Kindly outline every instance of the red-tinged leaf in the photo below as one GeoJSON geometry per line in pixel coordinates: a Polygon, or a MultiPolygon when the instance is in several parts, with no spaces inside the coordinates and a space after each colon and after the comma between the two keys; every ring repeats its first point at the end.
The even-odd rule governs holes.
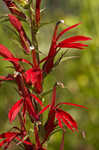
{"type": "Polygon", "coordinates": [[[20,110],[23,104],[23,99],[21,99],[15,103],[9,112],[8,117],[11,123],[13,121],[20,110]]]}
{"type": "Polygon", "coordinates": [[[12,53],[4,46],[1,44],[0,45],[0,56],[1,56],[5,58],[10,58],[14,57],[12,53]]]}
{"type": "Polygon", "coordinates": [[[4,60],[15,62],[16,62],[20,61],[31,65],[32,66],[33,66],[32,63],[31,63],[27,60],[26,59],[18,58],[12,57],[14,58],[5,58],[4,60]]]}
{"type": "Polygon", "coordinates": [[[49,104],[41,110],[38,114],[38,116],[39,116],[48,109],[51,105],[49,104]]]}
{"type": "Polygon", "coordinates": [[[56,111],[56,115],[55,115],[58,121],[58,125],[61,126],[59,127],[63,129],[63,127],[61,119],[58,113],[56,111]]]}
{"type": "Polygon", "coordinates": [[[10,14],[8,16],[11,24],[15,27],[18,32],[21,32],[22,28],[22,24],[21,23],[14,15],[10,14]]]}
{"type": "Polygon", "coordinates": [[[56,39],[56,40],[60,40],[59,39],[63,34],[72,29],[76,27],[82,23],[78,23],[78,24],[73,25],[65,29],[61,32],[59,34],[56,39]]]}
{"type": "Polygon", "coordinates": [[[71,48],[84,49],[84,47],[88,47],[88,45],[80,43],[66,43],[60,42],[57,46],[57,47],[66,48],[71,48]]]}
{"type": "Polygon", "coordinates": [[[55,107],[56,108],[61,105],[63,104],[64,106],[64,104],[67,105],[79,107],[83,108],[88,109],[88,108],[82,105],[75,104],[66,102],[62,102],[58,103],[55,107]]]}
{"type": "Polygon", "coordinates": [[[91,38],[89,37],[84,36],[80,35],[82,36],[78,35],[80,36],[73,36],[62,41],[61,43],[70,43],[80,41],[84,41],[91,40],[91,38]]]}
{"type": "Polygon", "coordinates": [[[43,107],[42,101],[37,97],[33,94],[30,95],[43,107]]]}

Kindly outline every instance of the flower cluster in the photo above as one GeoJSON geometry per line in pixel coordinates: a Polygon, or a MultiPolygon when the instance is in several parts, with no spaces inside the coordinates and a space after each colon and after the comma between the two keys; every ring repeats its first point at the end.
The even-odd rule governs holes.
{"type": "MultiPolygon", "coordinates": [[[[70,114],[60,108],[60,105],[69,105],[83,108],[87,108],[78,104],[74,104],[67,102],[62,102],[57,104],[56,95],[56,90],[59,83],[52,83],[54,84],[51,102],[45,107],[42,101],[43,86],[43,82],[45,78],[53,69],[56,65],[60,63],[60,60],[65,56],[63,55],[55,61],[56,55],[64,48],[83,49],[89,45],[79,42],[82,41],[87,41],[92,39],[85,36],[80,35],[72,36],[61,41],[60,42],[60,38],[67,32],[77,27],[80,23],[67,27],[59,33],[58,32],[59,24],[64,23],[63,20],[57,21],[54,31],[50,48],[47,56],[40,60],[39,52],[38,43],[36,36],[38,30],[40,26],[40,8],[41,0],[36,0],[36,4],[34,8],[33,1],[27,1],[27,5],[28,5],[27,9],[29,10],[30,14],[28,15],[21,11],[16,2],[11,0],[3,0],[9,9],[12,14],[8,14],[8,18],[11,25],[19,35],[20,44],[24,52],[32,58],[32,62],[29,61],[23,58],[16,58],[4,45],[0,44],[0,54],[3,58],[3,60],[8,61],[12,64],[14,69],[14,73],[6,76],[0,76],[0,82],[9,81],[13,81],[16,83],[20,99],[13,105],[8,114],[9,120],[11,124],[18,116],[20,123],[20,128],[16,126],[9,131],[0,135],[1,143],[0,141],[0,146],[4,146],[4,149],[7,149],[9,145],[12,141],[16,142],[17,146],[23,144],[25,150],[45,150],[44,145],[47,141],[51,134],[56,128],[60,128],[65,132],[66,127],[72,131],[78,131],[78,127],[76,122],[70,114]],[[36,140],[32,141],[25,126],[27,122],[27,113],[29,117],[33,127],[34,133],[33,137],[36,140]],[[30,25],[31,37],[32,40],[30,40],[26,33],[23,26],[21,22],[22,19],[30,25]],[[49,110],[47,119],[44,124],[42,120],[42,115],[47,109],[49,110]],[[26,70],[21,63],[25,63],[30,65],[30,69],[26,70]],[[36,9],[33,12],[32,9],[36,9]],[[44,133],[42,136],[42,131],[44,133]]],[[[62,145],[60,150],[62,150],[63,144],[62,145]]],[[[62,144],[64,139],[63,137],[62,144]]],[[[65,54],[65,49],[64,52],[65,54]]]]}

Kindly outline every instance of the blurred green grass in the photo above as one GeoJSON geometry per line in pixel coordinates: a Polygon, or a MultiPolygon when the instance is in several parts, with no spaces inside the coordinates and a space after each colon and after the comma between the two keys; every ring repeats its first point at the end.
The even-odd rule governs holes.
{"type": "MultiPolygon", "coordinates": [[[[76,0],[69,0],[71,1],[63,0],[55,0],[51,1],[49,0],[43,2],[44,7],[46,7],[45,16],[42,16],[42,20],[45,21],[64,19],[67,25],[71,25],[79,22],[83,22],[82,23],[77,30],[77,33],[93,37],[92,38],[92,41],[89,42],[89,48],[84,50],[80,52],[80,58],[72,60],[67,63],[63,63],[56,68],[51,74],[51,76],[48,76],[44,83],[45,89],[53,87],[52,86],[57,80],[63,82],[67,88],[63,90],[59,89],[57,91],[57,99],[62,101],[66,101],[74,103],[81,104],[88,107],[88,110],[77,110],[74,108],[66,107],[65,105],[64,109],[68,110],[74,117],[77,120],[79,128],[79,134],[75,133],[71,133],[68,129],[65,136],[65,149],[72,150],[98,150],[99,148],[99,107],[98,109],[99,103],[99,69],[98,71],[99,63],[99,49],[98,51],[99,44],[98,39],[99,41],[99,18],[98,20],[99,0],[82,0],[84,1],[76,0]],[[82,138],[81,133],[83,130],[87,134],[85,139],[82,138]],[[47,86],[47,82],[49,83],[47,86]]],[[[14,90],[15,86],[14,84],[4,83],[0,88],[0,132],[5,131],[10,128],[7,116],[9,110],[13,104],[18,98],[18,96],[14,90]]],[[[23,56],[21,49],[12,39],[16,36],[4,26],[10,23],[0,23],[0,43],[4,44],[7,47],[17,55],[15,56],[23,56]]],[[[49,49],[55,23],[52,24],[42,27],[38,34],[38,37],[40,48],[45,54],[49,49]],[[46,37],[47,34],[47,39],[46,37]]],[[[48,150],[52,150],[59,149],[59,147],[61,136],[61,131],[52,137],[48,145],[48,150]]],[[[9,64],[1,60],[0,71],[0,75],[6,75],[10,71],[5,67],[9,64]]],[[[0,3],[0,14],[6,14],[8,11],[1,0],[0,3]]],[[[50,95],[46,98],[50,100],[50,95]]],[[[61,28],[65,28],[62,25],[61,28]]],[[[78,54],[79,52],[74,52],[78,54]]]]}

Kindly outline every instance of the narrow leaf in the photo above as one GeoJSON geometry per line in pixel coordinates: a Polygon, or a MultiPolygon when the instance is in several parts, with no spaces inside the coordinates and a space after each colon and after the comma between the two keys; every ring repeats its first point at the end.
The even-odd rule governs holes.
{"type": "Polygon", "coordinates": [[[13,121],[20,110],[23,104],[23,99],[21,99],[15,103],[9,112],[8,117],[11,123],[13,121]]]}

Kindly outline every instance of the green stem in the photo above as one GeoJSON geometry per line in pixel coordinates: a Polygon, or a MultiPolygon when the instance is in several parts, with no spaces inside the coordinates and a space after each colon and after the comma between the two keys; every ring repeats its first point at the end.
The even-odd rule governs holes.
{"type": "Polygon", "coordinates": [[[38,30],[37,26],[36,26],[34,18],[33,19],[34,16],[31,10],[31,4],[29,9],[30,15],[30,22],[31,30],[32,44],[34,46],[36,53],[36,57],[39,64],[39,55],[38,42],[36,36],[36,34],[38,30]]]}

